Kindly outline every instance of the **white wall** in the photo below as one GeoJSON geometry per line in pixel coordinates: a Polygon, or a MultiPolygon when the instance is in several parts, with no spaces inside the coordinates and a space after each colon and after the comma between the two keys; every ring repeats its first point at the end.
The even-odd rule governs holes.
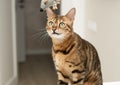
{"type": "Polygon", "coordinates": [[[1,59],[0,64],[0,85],[15,85],[17,80],[16,81],[17,77],[16,79],[17,75],[16,66],[17,65],[16,61],[16,57],[15,48],[16,50],[15,46],[16,48],[15,44],[16,40],[15,42],[15,35],[14,37],[12,36],[16,34],[12,34],[15,32],[14,28],[15,30],[15,16],[12,16],[13,12],[15,12],[15,5],[11,5],[16,1],[12,0],[14,1],[10,0],[0,0],[0,11],[1,9],[0,14],[0,58],[1,56],[0,61],[1,59]],[[14,21],[14,25],[13,26],[13,21],[14,21]],[[12,20],[13,18],[14,20],[12,20]]]}
{"type": "Polygon", "coordinates": [[[101,60],[102,64],[102,68],[104,81],[120,81],[120,76],[117,75],[120,75],[120,68],[118,67],[120,64],[119,59],[120,61],[120,37],[119,39],[120,33],[120,0],[86,0],[86,5],[85,26],[85,31],[86,39],[93,43],[96,47],[98,50],[101,60]],[[88,29],[89,27],[87,26],[89,21],[97,22],[96,23],[96,31],[88,29]]]}
{"type": "Polygon", "coordinates": [[[73,8],[73,0],[69,1],[70,0],[63,0],[65,1],[61,0],[61,14],[66,14],[71,8],[72,6],[73,8]]]}
{"type": "Polygon", "coordinates": [[[64,3],[61,8],[62,8],[62,14],[64,14],[70,9],[75,6],[77,10],[76,19],[74,24],[74,28],[77,33],[78,33],[84,38],[92,43],[97,49],[101,60],[103,76],[104,82],[109,82],[120,81],[120,67],[119,69],[120,61],[119,63],[120,57],[120,37],[119,39],[120,33],[120,0],[73,0],[71,1],[67,0],[64,2],[63,0],[62,3],[64,3]]]}
{"type": "Polygon", "coordinates": [[[76,8],[77,11],[76,12],[75,20],[74,25],[74,31],[78,33],[83,37],[84,35],[84,23],[85,13],[84,15],[85,11],[84,9],[85,7],[85,0],[76,0],[78,1],[74,0],[69,0],[71,1],[67,0],[63,1],[61,0],[61,14],[64,15],[72,8],[76,8]],[[78,29],[78,27],[79,27],[79,28],[78,29]]]}

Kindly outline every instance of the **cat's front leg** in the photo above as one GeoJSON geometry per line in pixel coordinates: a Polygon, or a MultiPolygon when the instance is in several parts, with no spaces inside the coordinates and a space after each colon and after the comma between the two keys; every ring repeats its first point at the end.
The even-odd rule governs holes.
{"type": "Polygon", "coordinates": [[[84,70],[78,71],[80,70],[75,70],[73,71],[72,72],[72,85],[84,85],[85,75],[85,71],[84,70]]]}
{"type": "Polygon", "coordinates": [[[57,85],[73,85],[72,82],[67,83],[61,80],[59,80],[57,85]]]}
{"type": "Polygon", "coordinates": [[[62,80],[58,80],[57,85],[68,85],[68,83],[62,80]]]}
{"type": "Polygon", "coordinates": [[[68,76],[64,75],[61,71],[57,71],[58,79],[58,81],[57,85],[72,85],[72,81],[70,80],[68,76]]]}
{"type": "Polygon", "coordinates": [[[84,79],[80,79],[76,81],[73,81],[72,85],[84,85],[84,79]]]}

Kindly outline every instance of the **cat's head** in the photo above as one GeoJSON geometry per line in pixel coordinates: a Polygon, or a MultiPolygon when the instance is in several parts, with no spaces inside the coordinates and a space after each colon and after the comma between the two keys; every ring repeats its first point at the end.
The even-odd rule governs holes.
{"type": "Polygon", "coordinates": [[[72,8],[66,15],[62,16],[57,15],[49,8],[46,9],[47,17],[48,17],[47,22],[46,29],[49,35],[52,39],[56,39],[61,40],[66,38],[67,37],[68,37],[73,34],[73,23],[75,15],[76,10],[74,9],[76,8],[72,8]]]}

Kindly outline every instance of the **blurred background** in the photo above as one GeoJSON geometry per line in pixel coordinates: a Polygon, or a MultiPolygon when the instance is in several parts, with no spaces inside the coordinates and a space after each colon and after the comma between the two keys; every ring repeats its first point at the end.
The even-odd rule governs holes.
{"type": "MultiPolygon", "coordinates": [[[[0,85],[56,85],[57,78],[52,59],[51,54],[51,48],[52,44],[50,38],[43,35],[45,33],[46,18],[46,14],[45,12],[41,12],[39,11],[40,7],[40,4],[41,0],[0,0],[0,55],[0,85]]],[[[101,62],[103,77],[103,79],[106,85],[119,85],[120,79],[120,67],[119,69],[120,61],[119,63],[120,57],[120,37],[119,39],[120,33],[120,0],[61,0],[61,4],[58,11],[55,12],[58,14],[64,15],[73,7],[75,7],[77,12],[76,13],[74,25],[74,31],[78,33],[79,35],[93,44],[96,48],[98,52],[101,62]],[[106,82],[112,82],[111,84],[106,82]]]]}

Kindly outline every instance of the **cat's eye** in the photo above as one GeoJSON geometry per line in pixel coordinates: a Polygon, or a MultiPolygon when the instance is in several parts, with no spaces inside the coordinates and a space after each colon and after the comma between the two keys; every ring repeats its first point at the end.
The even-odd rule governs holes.
{"type": "Polygon", "coordinates": [[[53,26],[55,24],[51,21],[49,22],[48,23],[49,26],[53,26]]]}
{"type": "Polygon", "coordinates": [[[63,28],[64,26],[65,28],[65,23],[61,22],[60,21],[59,27],[63,28]]]}

